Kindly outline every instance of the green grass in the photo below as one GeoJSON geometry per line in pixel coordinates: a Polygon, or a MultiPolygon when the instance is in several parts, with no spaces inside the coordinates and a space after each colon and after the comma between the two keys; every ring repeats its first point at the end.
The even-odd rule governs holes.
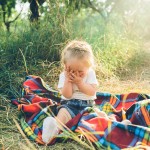
{"type": "Polygon", "coordinates": [[[84,15],[75,17],[72,19],[67,20],[65,24],[56,21],[55,25],[48,17],[38,25],[37,29],[34,24],[30,27],[28,23],[26,28],[15,30],[9,34],[4,32],[4,31],[0,33],[0,61],[1,79],[5,79],[0,81],[2,87],[7,92],[3,92],[9,94],[8,89],[9,90],[12,83],[18,86],[21,84],[24,77],[29,74],[34,74],[42,76],[44,78],[49,75],[51,75],[51,66],[52,62],[56,62],[58,69],[58,73],[54,75],[57,77],[61,69],[59,63],[60,58],[60,54],[63,48],[68,41],[75,39],[81,39],[85,40],[91,44],[95,55],[97,76],[101,79],[109,78],[113,76],[119,76],[127,67],[128,61],[135,55],[137,51],[141,49],[140,45],[138,38],[130,39],[126,33],[121,25],[121,20],[114,24],[111,21],[106,24],[105,25],[99,15],[93,15],[89,14],[86,16],[84,15]],[[13,81],[17,78],[17,81],[13,81]],[[17,82],[17,84],[14,83],[17,82]]]}
{"type": "MultiPolygon", "coordinates": [[[[96,71],[97,77],[100,83],[100,89],[115,93],[118,92],[129,91],[127,86],[117,91],[113,85],[117,84],[117,86],[121,84],[119,80],[123,76],[132,70],[140,62],[139,59],[135,59],[136,55],[141,49],[141,43],[136,36],[131,38],[127,35],[122,25],[122,19],[117,20],[114,16],[106,25],[99,15],[95,15],[89,14],[84,14],[71,18],[64,23],[60,18],[60,20],[53,14],[45,18],[38,26],[32,25],[32,28],[28,25],[24,28],[15,29],[9,34],[4,31],[0,32],[0,107],[0,146],[3,149],[23,149],[27,150],[29,146],[26,141],[20,133],[15,124],[14,119],[19,123],[18,117],[18,110],[10,104],[10,97],[21,97],[21,85],[27,75],[32,74],[40,76],[53,88],[57,89],[58,78],[62,68],[60,66],[60,54],[67,41],[75,39],[81,39],[85,40],[91,44],[95,55],[96,65],[96,71]]],[[[77,142],[74,136],[74,140],[65,144],[61,143],[48,147],[38,145],[31,141],[31,144],[37,149],[43,150],[48,149],[85,149],[82,143],[77,142]]],[[[144,59],[140,56],[140,60],[144,59]]],[[[136,88],[136,85],[132,86],[136,88]]]]}

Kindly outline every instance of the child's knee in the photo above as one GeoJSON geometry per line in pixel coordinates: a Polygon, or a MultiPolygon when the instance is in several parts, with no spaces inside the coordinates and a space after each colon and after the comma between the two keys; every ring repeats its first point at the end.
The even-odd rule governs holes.
{"type": "Polygon", "coordinates": [[[61,122],[66,123],[71,119],[71,116],[66,108],[61,108],[58,113],[57,116],[57,117],[61,122]]]}

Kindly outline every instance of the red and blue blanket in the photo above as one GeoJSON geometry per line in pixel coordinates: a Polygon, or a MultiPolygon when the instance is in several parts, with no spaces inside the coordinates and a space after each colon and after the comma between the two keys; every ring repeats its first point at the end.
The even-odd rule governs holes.
{"type": "MultiPolygon", "coordinates": [[[[109,116],[114,114],[116,120],[111,120],[107,118],[103,117],[99,117],[92,107],[87,107],[76,116],[72,119],[66,124],[66,130],[69,129],[79,136],[84,136],[95,146],[99,148],[104,147],[102,148],[119,149],[133,147],[140,143],[144,145],[150,146],[150,95],[138,93],[118,94],[114,95],[109,93],[105,93],[97,92],[97,98],[95,99],[96,107],[100,110],[105,112],[109,116]],[[132,124],[125,125],[121,121],[125,119],[129,119],[132,124]]],[[[20,123],[23,131],[25,132],[28,138],[40,144],[44,144],[41,137],[42,133],[42,127],[44,118],[50,115],[55,116],[57,113],[56,108],[59,104],[61,96],[59,92],[54,90],[47,85],[40,77],[36,76],[27,76],[25,81],[23,85],[22,97],[17,99],[12,99],[12,103],[16,105],[21,113],[20,123]]],[[[59,134],[62,135],[51,142],[50,144],[53,144],[61,139],[65,135],[63,132],[59,134]]]]}

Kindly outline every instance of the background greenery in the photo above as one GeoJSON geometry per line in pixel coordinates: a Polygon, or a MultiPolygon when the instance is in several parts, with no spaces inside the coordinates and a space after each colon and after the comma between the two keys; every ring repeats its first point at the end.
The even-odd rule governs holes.
{"type": "MultiPolygon", "coordinates": [[[[150,8],[149,0],[88,0],[36,0],[8,0],[0,0],[0,95],[1,102],[0,107],[3,108],[1,115],[2,120],[1,127],[6,126],[0,129],[1,135],[1,144],[3,148],[12,149],[18,145],[12,144],[16,140],[13,136],[15,125],[12,119],[15,117],[16,111],[10,108],[9,99],[13,97],[20,97],[20,91],[21,85],[24,80],[26,75],[32,74],[40,76],[55,89],[57,89],[58,76],[61,71],[60,61],[60,54],[66,43],[71,40],[76,39],[81,39],[89,42],[92,46],[95,56],[97,77],[100,83],[112,79],[122,80],[129,72],[132,74],[141,62],[141,60],[145,58],[145,55],[141,55],[143,52],[143,46],[145,42],[147,42],[150,37],[150,8]],[[22,9],[18,10],[17,11],[16,6],[21,5],[23,8],[25,4],[29,4],[31,7],[25,7],[27,13],[23,13],[22,9]],[[11,118],[7,117],[10,112],[14,114],[11,118]],[[13,123],[14,128],[10,129],[13,123]],[[10,136],[11,140],[6,136],[6,135],[10,136]],[[4,142],[5,139],[8,142],[4,142]]],[[[24,140],[19,142],[24,146],[24,140]]],[[[18,140],[21,135],[17,133],[18,140]]],[[[70,149],[77,146],[75,143],[76,146],[72,145],[70,149]]]]}

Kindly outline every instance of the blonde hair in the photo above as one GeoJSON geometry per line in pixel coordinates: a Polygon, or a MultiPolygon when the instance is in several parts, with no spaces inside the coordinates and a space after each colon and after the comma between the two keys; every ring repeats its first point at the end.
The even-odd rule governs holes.
{"type": "Polygon", "coordinates": [[[83,41],[74,40],[72,41],[67,44],[62,52],[61,57],[61,63],[62,65],[66,64],[67,61],[73,58],[83,59],[84,57],[86,60],[86,64],[87,62],[88,67],[94,67],[94,57],[91,46],[87,43],[88,42],[83,41]]]}

